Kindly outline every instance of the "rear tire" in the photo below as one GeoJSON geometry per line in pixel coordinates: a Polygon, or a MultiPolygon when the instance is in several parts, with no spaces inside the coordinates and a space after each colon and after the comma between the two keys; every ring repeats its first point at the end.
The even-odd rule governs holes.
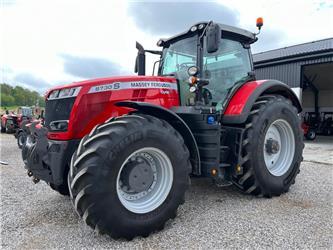
{"type": "Polygon", "coordinates": [[[77,212],[89,226],[101,233],[105,233],[114,238],[125,238],[130,240],[136,236],[146,236],[155,231],[162,229],[166,221],[176,216],[177,209],[184,201],[185,192],[189,185],[189,173],[191,169],[188,150],[181,135],[170,125],[165,121],[146,115],[137,114],[119,117],[96,127],[90,134],[83,138],[77,150],[73,155],[68,179],[72,199],[77,212]],[[137,187],[132,173],[139,173],[140,182],[137,187]],[[142,166],[147,174],[145,178],[141,171],[142,166]]]}
{"type": "Polygon", "coordinates": [[[295,183],[295,179],[300,170],[299,169],[302,159],[302,153],[304,146],[302,139],[303,135],[296,109],[289,100],[281,96],[267,95],[258,98],[253,107],[245,125],[246,130],[244,136],[242,152],[243,160],[242,164],[243,173],[234,177],[233,183],[245,192],[249,194],[267,197],[278,196],[288,191],[290,186],[295,183]]]}
{"type": "Polygon", "coordinates": [[[13,133],[14,131],[14,130],[11,125],[12,123],[13,125],[13,121],[11,120],[7,120],[5,125],[5,129],[6,133],[13,133]]]}

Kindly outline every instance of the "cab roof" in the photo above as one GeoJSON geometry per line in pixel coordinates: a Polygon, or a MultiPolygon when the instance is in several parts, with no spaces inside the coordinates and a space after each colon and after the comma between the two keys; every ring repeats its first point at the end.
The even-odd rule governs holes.
{"type": "MultiPolygon", "coordinates": [[[[256,35],[253,33],[243,29],[232,26],[227,25],[218,23],[221,29],[222,33],[222,37],[226,37],[224,36],[230,37],[245,43],[250,43],[248,44],[254,43],[257,39],[256,35]]],[[[203,30],[209,23],[210,22],[199,22],[199,23],[192,25],[190,29],[186,31],[171,37],[167,39],[160,39],[157,44],[159,46],[168,46],[169,43],[175,42],[191,35],[192,33],[195,34],[198,32],[200,24],[204,26],[199,30],[203,30]],[[195,32],[191,30],[195,27],[197,27],[196,28],[195,32]]]]}

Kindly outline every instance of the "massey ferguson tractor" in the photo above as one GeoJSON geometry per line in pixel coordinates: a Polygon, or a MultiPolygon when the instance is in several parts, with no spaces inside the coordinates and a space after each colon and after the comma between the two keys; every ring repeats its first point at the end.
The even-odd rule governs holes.
{"type": "MultiPolygon", "coordinates": [[[[217,185],[228,185],[233,184],[245,193],[262,197],[278,196],[288,191],[300,170],[303,147],[303,136],[298,115],[301,111],[301,105],[297,97],[287,85],[275,80],[256,80],[249,46],[257,40],[256,34],[238,28],[211,22],[202,22],[192,26],[189,30],[173,37],[159,40],[157,44],[162,50],[146,50],[137,42],[138,53],[135,70],[139,76],[110,77],[79,82],[53,88],[46,93],[45,125],[32,123],[29,128],[30,132],[22,151],[23,159],[29,175],[35,183],[43,179],[53,189],[64,195],[70,195],[76,212],[92,228],[113,238],[125,238],[129,240],[137,236],[147,236],[154,231],[161,230],[168,219],[175,218],[178,207],[184,203],[185,193],[190,184],[190,176],[211,178],[217,185]],[[159,54],[157,76],[145,76],[145,53],[159,54]]],[[[260,30],[262,22],[256,23],[260,30]]]]}

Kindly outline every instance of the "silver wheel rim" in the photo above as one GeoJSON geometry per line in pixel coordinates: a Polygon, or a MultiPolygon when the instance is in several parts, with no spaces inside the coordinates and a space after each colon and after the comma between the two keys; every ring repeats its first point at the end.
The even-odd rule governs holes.
{"type": "Polygon", "coordinates": [[[117,194],[120,201],[125,208],[131,212],[141,214],[151,212],[160,206],[166,199],[171,189],[173,182],[173,168],[170,159],[164,152],[159,149],[151,147],[145,147],[134,152],[125,160],[120,169],[117,178],[117,194]],[[148,172],[152,174],[152,180],[145,189],[138,192],[132,189],[130,185],[126,183],[124,175],[129,178],[128,172],[132,162],[136,162],[144,164],[145,168],[150,168],[148,172]]]}
{"type": "Polygon", "coordinates": [[[270,173],[275,176],[281,176],[287,172],[290,168],[294,157],[295,151],[295,138],[294,133],[289,123],[282,119],[280,119],[273,122],[268,129],[265,136],[264,149],[263,147],[264,154],[264,158],[266,166],[270,173]]]}

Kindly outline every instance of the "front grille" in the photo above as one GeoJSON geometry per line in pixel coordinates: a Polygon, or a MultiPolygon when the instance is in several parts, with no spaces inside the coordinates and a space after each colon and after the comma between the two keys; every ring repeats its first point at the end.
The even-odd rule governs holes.
{"type": "Polygon", "coordinates": [[[73,105],[75,101],[75,97],[70,97],[72,98],[64,98],[60,99],[48,100],[46,101],[45,112],[45,124],[48,129],[50,129],[49,124],[53,121],[65,120],[69,120],[70,115],[73,105]]]}

